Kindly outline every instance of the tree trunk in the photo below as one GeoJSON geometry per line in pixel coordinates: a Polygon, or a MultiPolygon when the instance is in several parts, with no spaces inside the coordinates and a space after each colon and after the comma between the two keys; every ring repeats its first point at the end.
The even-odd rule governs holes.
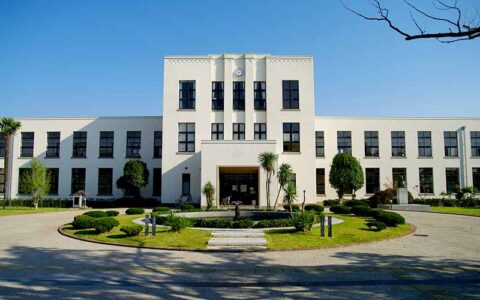
{"type": "Polygon", "coordinates": [[[279,196],[281,192],[282,187],[280,184],[279,188],[276,198],[276,200],[273,207],[273,210],[275,210],[278,202],[279,196]]]}
{"type": "Polygon", "coordinates": [[[8,170],[10,155],[10,136],[9,134],[5,134],[5,148],[4,167],[4,194],[3,205],[3,209],[5,209],[9,182],[9,170],[8,170]]]}
{"type": "Polygon", "coordinates": [[[267,173],[266,190],[267,196],[266,194],[267,202],[267,210],[270,210],[271,209],[270,200],[270,175],[271,177],[270,173],[267,173]]]}

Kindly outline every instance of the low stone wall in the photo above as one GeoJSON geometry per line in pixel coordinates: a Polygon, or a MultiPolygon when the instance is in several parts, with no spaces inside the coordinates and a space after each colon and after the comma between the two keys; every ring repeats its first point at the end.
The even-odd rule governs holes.
{"type": "Polygon", "coordinates": [[[432,208],[428,205],[416,204],[394,204],[392,205],[386,204],[382,205],[378,205],[378,208],[386,210],[410,211],[425,212],[430,212],[432,208]]]}

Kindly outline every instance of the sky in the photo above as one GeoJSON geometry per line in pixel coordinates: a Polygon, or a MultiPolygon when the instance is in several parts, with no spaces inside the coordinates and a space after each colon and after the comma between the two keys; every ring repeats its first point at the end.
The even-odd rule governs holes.
{"type": "MultiPolygon", "coordinates": [[[[480,116],[480,39],[444,45],[434,40],[406,41],[381,23],[366,21],[347,11],[339,0],[278,0],[192,1],[62,0],[0,0],[0,116],[25,117],[60,116],[162,115],[163,57],[167,55],[199,55],[229,53],[269,53],[273,55],[310,55],[314,56],[316,115],[328,116],[480,116]]],[[[390,9],[390,15],[397,23],[410,30],[415,30],[408,8],[402,1],[386,0],[383,4],[390,9]]],[[[343,0],[350,6],[366,14],[376,13],[367,0],[343,0]]],[[[480,6],[477,0],[459,0],[466,16],[480,6]]],[[[428,29],[438,29],[433,22],[420,21],[420,25],[428,29]]],[[[416,1],[424,8],[431,8],[431,1],[416,1]]]]}

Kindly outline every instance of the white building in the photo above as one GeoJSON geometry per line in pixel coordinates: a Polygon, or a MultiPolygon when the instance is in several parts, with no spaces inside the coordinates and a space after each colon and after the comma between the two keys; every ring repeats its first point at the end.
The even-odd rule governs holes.
{"type": "MultiPolygon", "coordinates": [[[[116,198],[123,194],[115,187],[115,181],[121,176],[124,164],[128,159],[139,158],[146,162],[151,174],[149,184],[141,191],[144,197],[159,197],[165,203],[173,203],[183,194],[191,195],[193,201],[206,205],[205,197],[201,193],[201,187],[210,180],[216,188],[215,201],[219,203],[238,200],[245,204],[266,205],[265,173],[259,167],[258,154],[267,151],[278,154],[278,163],[287,162],[293,166],[299,198],[303,200],[303,190],[308,203],[336,198],[335,190],[328,184],[329,168],[334,155],[339,152],[350,152],[360,160],[365,172],[365,186],[356,193],[358,198],[365,198],[386,185],[403,178],[414,196],[434,197],[457,186],[473,185],[480,189],[480,118],[405,118],[315,117],[313,58],[308,56],[227,55],[171,56],[165,58],[163,117],[127,117],[19,119],[23,126],[12,142],[11,184],[6,197],[22,197],[18,189],[22,168],[27,168],[32,156],[42,160],[59,181],[51,196],[65,198],[78,189],[85,189],[90,198],[116,198]]],[[[271,187],[273,201],[276,195],[277,187],[275,178],[271,187]]]]}

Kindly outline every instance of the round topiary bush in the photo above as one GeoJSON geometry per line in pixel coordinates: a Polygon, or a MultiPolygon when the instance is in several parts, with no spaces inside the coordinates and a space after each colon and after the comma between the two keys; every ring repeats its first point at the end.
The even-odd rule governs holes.
{"type": "Polygon", "coordinates": [[[372,217],[374,217],[376,210],[372,209],[368,207],[362,206],[355,206],[351,208],[351,213],[352,213],[357,216],[372,217]]]}
{"type": "Polygon", "coordinates": [[[379,231],[383,230],[387,228],[387,225],[385,223],[377,221],[371,221],[365,224],[371,229],[369,230],[375,231],[379,231]]]}
{"type": "Polygon", "coordinates": [[[172,214],[171,214],[164,220],[164,225],[169,226],[170,226],[172,231],[180,231],[180,230],[191,226],[192,224],[191,220],[187,218],[183,217],[176,216],[172,214]]]}
{"type": "Polygon", "coordinates": [[[168,207],[162,206],[157,207],[153,208],[152,212],[170,212],[170,208],[168,207]]]}
{"type": "Polygon", "coordinates": [[[316,204],[308,204],[304,206],[305,210],[310,210],[320,213],[324,211],[324,207],[322,205],[316,204]]]}
{"type": "Polygon", "coordinates": [[[362,206],[366,207],[368,206],[368,202],[364,200],[350,200],[344,203],[346,204],[343,205],[350,207],[358,206],[362,206]]]}
{"type": "Polygon", "coordinates": [[[126,236],[130,237],[134,236],[138,236],[143,229],[143,226],[135,224],[131,224],[133,225],[126,225],[121,227],[120,231],[124,232],[126,236]]]}
{"type": "Polygon", "coordinates": [[[350,214],[351,212],[351,208],[346,206],[341,205],[338,205],[330,207],[330,211],[336,214],[350,214]]]}
{"type": "Polygon", "coordinates": [[[381,211],[377,211],[374,217],[376,220],[385,223],[387,226],[392,227],[396,227],[396,226],[401,224],[405,224],[405,220],[400,214],[393,212],[381,211]]]}
{"type": "Polygon", "coordinates": [[[106,213],[108,217],[115,217],[119,215],[119,212],[114,210],[110,210],[105,212],[106,213]]]}
{"type": "Polygon", "coordinates": [[[145,209],[141,208],[129,208],[126,210],[126,214],[128,215],[132,215],[143,214],[145,213],[145,209]]]}
{"type": "Polygon", "coordinates": [[[84,229],[93,228],[94,226],[94,224],[95,218],[91,217],[87,215],[81,215],[74,217],[74,220],[72,224],[75,229],[84,229]]]}
{"type": "Polygon", "coordinates": [[[101,218],[108,217],[108,214],[106,212],[102,211],[87,211],[89,212],[85,212],[83,215],[89,216],[93,218],[101,218]]]}
{"type": "Polygon", "coordinates": [[[106,217],[104,218],[99,218],[94,220],[94,227],[98,234],[99,233],[103,233],[111,231],[112,229],[120,224],[119,221],[114,218],[110,217],[106,217]]]}

